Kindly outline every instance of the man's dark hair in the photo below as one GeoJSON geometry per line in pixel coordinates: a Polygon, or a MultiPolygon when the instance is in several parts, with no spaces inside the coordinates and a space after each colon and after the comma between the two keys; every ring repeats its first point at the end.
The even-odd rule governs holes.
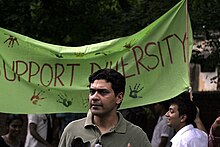
{"type": "Polygon", "coordinates": [[[170,104],[174,104],[178,106],[179,115],[182,116],[180,115],[185,115],[187,116],[186,121],[187,126],[189,124],[194,124],[194,121],[196,117],[197,111],[196,106],[190,99],[187,95],[183,94],[182,94],[178,96],[173,99],[170,104]]]}
{"type": "Polygon", "coordinates": [[[161,105],[168,111],[169,110],[170,102],[170,100],[167,100],[163,101],[157,103],[161,105]]]}
{"type": "Polygon", "coordinates": [[[123,96],[125,92],[125,89],[126,81],[124,76],[115,70],[114,69],[110,69],[104,68],[106,69],[101,69],[90,75],[89,80],[89,86],[96,80],[102,80],[100,79],[106,80],[106,81],[111,83],[112,88],[114,91],[116,97],[120,92],[123,92],[123,96]]]}
{"type": "Polygon", "coordinates": [[[105,80],[108,82],[110,82],[112,86],[112,88],[114,91],[115,95],[116,95],[121,92],[125,93],[125,83],[126,85],[125,77],[121,74],[115,70],[113,69],[101,69],[90,75],[89,80],[90,85],[92,83],[96,80],[104,79],[105,80]]]}

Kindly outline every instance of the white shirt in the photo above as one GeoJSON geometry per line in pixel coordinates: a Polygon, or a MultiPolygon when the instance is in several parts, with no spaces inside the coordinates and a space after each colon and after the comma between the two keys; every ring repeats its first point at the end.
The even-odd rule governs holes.
{"type": "Polygon", "coordinates": [[[167,141],[166,147],[170,147],[170,140],[173,136],[174,134],[174,130],[170,127],[167,125],[167,118],[164,114],[161,118],[161,115],[158,119],[158,121],[154,129],[154,130],[151,142],[152,147],[158,147],[161,141],[161,137],[167,137],[168,139],[168,143],[167,141]]]}
{"type": "Polygon", "coordinates": [[[194,126],[190,124],[180,129],[172,139],[171,138],[172,146],[170,147],[208,147],[208,135],[204,132],[198,129],[193,127],[194,126]]]}
{"type": "Polygon", "coordinates": [[[47,134],[47,122],[48,124],[47,118],[45,114],[28,114],[28,129],[25,143],[25,147],[46,147],[45,145],[41,143],[33,137],[30,133],[29,127],[30,123],[33,123],[37,125],[37,131],[40,136],[46,140],[47,134]]]}

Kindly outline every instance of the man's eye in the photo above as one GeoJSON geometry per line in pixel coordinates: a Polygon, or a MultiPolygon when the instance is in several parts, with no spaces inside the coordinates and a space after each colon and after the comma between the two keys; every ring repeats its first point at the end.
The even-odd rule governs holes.
{"type": "Polygon", "coordinates": [[[96,89],[90,89],[90,95],[94,95],[96,92],[100,94],[100,95],[104,95],[102,96],[109,94],[107,93],[111,93],[107,90],[103,89],[99,89],[95,90],[96,89]]]}
{"type": "Polygon", "coordinates": [[[169,107],[169,112],[172,113],[174,113],[174,110],[170,108],[169,107]]]}
{"type": "Polygon", "coordinates": [[[95,94],[96,90],[92,89],[90,89],[90,95],[94,95],[95,94]]]}
{"type": "Polygon", "coordinates": [[[99,90],[101,91],[97,91],[102,95],[105,95],[109,93],[109,91],[105,90],[99,90]]]}
{"type": "Polygon", "coordinates": [[[170,113],[174,113],[174,111],[172,110],[170,110],[170,113]]]}

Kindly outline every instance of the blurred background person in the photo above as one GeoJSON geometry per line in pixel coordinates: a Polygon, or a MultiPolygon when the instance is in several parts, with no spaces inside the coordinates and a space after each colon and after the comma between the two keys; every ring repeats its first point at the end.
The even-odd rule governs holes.
{"type": "Polygon", "coordinates": [[[24,122],[24,121],[21,115],[12,114],[7,116],[6,124],[7,128],[7,134],[4,135],[0,137],[0,147],[24,147],[24,143],[20,138],[22,129],[24,122]]]}
{"type": "Polygon", "coordinates": [[[212,125],[210,129],[209,140],[209,147],[220,147],[220,116],[217,118],[216,119],[212,125]]]}
{"type": "MultiPolygon", "coordinates": [[[[28,123],[27,134],[26,138],[25,147],[52,147],[53,135],[53,120],[52,115],[46,114],[28,114],[28,123]]],[[[56,139],[55,140],[56,142],[56,139]]]]}

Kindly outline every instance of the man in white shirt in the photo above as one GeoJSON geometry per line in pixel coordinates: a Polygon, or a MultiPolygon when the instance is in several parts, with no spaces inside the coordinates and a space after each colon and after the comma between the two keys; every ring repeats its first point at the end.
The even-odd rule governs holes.
{"type": "Polygon", "coordinates": [[[169,110],[166,114],[166,115],[168,119],[167,121],[168,125],[175,129],[176,133],[174,137],[171,139],[172,147],[207,147],[208,145],[208,135],[204,132],[196,128],[195,129],[193,125],[196,117],[197,111],[196,107],[193,103],[188,97],[180,95],[175,98],[174,99],[171,103],[169,110]]]}

